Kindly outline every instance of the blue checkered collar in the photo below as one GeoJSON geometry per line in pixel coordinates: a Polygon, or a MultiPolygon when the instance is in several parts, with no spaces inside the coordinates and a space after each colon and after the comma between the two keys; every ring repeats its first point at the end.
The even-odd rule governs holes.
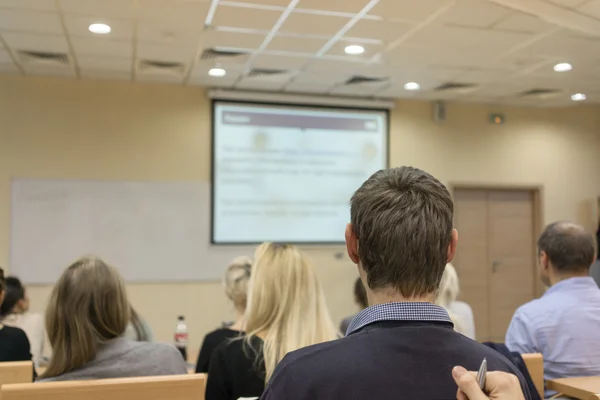
{"type": "Polygon", "coordinates": [[[381,321],[422,321],[445,322],[452,323],[447,311],[442,307],[426,302],[394,302],[392,303],[380,304],[369,307],[363,310],[354,317],[347,330],[346,335],[349,335],[369,324],[381,321]]]}

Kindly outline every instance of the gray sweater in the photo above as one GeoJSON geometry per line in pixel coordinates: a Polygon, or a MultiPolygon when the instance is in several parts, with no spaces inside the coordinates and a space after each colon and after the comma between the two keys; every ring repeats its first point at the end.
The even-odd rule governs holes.
{"type": "Polygon", "coordinates": [[[137,342],[122,337],[113,340],[103,345],[98,352],[95,358],[83,367],[55,377],[41,379],[41,382],[54,381],[83,380],[148,376],[187,374],[186,364],[180,353],[174,346],[161,343],[137,342]]]}

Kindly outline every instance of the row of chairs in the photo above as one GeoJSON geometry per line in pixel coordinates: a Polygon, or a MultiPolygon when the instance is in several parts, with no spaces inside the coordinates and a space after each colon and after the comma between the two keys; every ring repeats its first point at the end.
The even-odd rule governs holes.
{"type": "MultiPolygon", "coordinates": [[[[0,399],[5,400],[67,400],[84,398],[90,400],[129,400],[133,398],[143,398],[147,400],[161,400],[167,398],[173,400],[204,400],[206,375],[198,374],[152,377],[125,378],[84,381],[56,382],[36,384],[31,384],[33,368],[32,362],[6,362],[0,363],[0,399]]],[[[544,398],[544,382],[543,359],[541,354],[523,354],[523,359],[530,375],[540,396],[544,398]]],[[[600,394],[592,395],[589,400],[600,400],[600,394]]]]}
{"type": "Polygon", "coordinates": [[[77,399],[96,400],[128,400],[138,398],[142,398],[146,400],[204,400],[206,374],[173,375],[169,376],[125,378],[84,381],[74,381],[39,383],[32,383],[33,366],[31,361],[25,362],[0,362],[0,399],[5,400],[73,400],[77,399]]]}

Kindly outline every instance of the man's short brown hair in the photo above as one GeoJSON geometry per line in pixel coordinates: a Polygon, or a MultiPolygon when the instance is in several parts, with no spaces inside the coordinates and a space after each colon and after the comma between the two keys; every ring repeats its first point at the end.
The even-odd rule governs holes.
{"type": "Polygon", "coordinates": [[[377,171],[356,191],[351,200],[351,225],[358,242],[358,254],[363,268],[367,275],[368,286],[374,289],[390,287],[399,291],[404,297],[427,295],[436,291],[438,287],[447,261],[448,249],[452,236],[453,203],[450,194],[445,186],[430,174],[415,168],[406,166],[377,171]]]}
{"type": "Polygon", "coordinates": [[[594,260],[596,251],[593,235],[585,230],[582,226],[576,224],[568,221],[558,221],[548,225],[543,232],[538,240],[538,252],[544,251],[552,265],[560,272],[566,273],[588,271],[594,260]]]}

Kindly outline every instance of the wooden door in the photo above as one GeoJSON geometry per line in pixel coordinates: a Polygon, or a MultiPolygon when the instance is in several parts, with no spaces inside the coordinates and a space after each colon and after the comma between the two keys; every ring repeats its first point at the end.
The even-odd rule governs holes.
{"type": "Polygon", "coordinates": [[[533,192],[528,190],[482,190],[456,189],[455,194],[455,225],[459,232],[459,241],[457,255],[453,263],[459,274],[461,286],[461,299],[472,306],[475,317],[477,339],[503,342],[506,330],[516,308],[534,298],[536,285],[534,210],[534,199],[533,192]]]}

